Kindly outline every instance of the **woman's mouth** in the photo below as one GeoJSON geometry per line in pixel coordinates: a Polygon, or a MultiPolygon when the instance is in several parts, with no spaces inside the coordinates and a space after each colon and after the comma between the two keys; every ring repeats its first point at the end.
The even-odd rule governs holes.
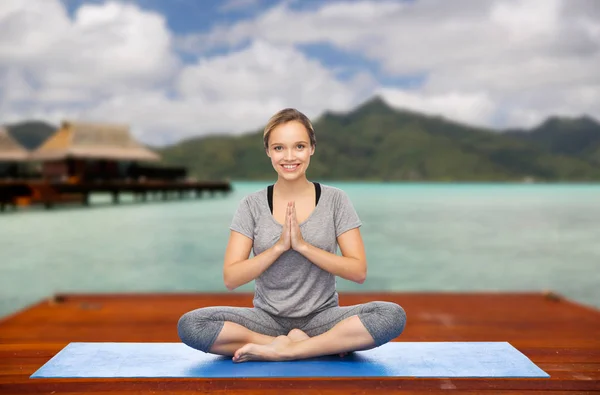
{"type": "Polygon", "coordinates": [[[292,165],[282,165],[282,169],[283,168],[285,172],[294,172],[299,166],[299,164],[296,164],[292,165]]]}

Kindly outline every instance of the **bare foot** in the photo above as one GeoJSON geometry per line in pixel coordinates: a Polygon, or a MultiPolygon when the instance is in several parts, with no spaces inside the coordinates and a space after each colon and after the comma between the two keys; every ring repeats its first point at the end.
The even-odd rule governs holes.
{"type": "Polygon", "coordinates": [[[234,353],[232,360],[237,363],[249,361],[282,361],[288,359],[285,352],[287,348],[292,341],[286,336],[278,336],[272,343],[265,345],[261,345],[250,343],[243,346],[234,353]]]}
{"type": "MultiPolygon", "coordinates": [[[[310,338],[306,333],[299,329],[294,328],[287,335],[288,338],[294,342],[302,341],[310,338]]],[[[348,353],[349,352],[343,352],[338,354],[341,358],[345,357],[348,353]]]]}

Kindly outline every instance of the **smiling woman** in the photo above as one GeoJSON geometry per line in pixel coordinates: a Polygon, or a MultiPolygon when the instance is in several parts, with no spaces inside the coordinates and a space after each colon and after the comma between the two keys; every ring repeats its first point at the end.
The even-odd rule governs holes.
{"type": "Polygon", "coordinates": [[[215,354],[232,356],[235,362],[254,360],[293,360],[370,349],[388,342],[401,334],[405,326],[406,314],[399,305],[389,302],[378,301],[352,306],[339,306],[335,282],[336,276],[358,283],[365,282],[367,270],[366,254],[359,229],[361,222],[347,195],[339,188],[308,181],[306,172],[316,148],[315,132],[309,119],[299,111],[288,108],[277,113],[269,121],[264,131],[264,147],[278,176],[275,184],[245,197],[240,203],[230,227],[231,232],[224,259],[224,283],[230,291],[255,279],[254,308],[218,306],[196,309],[181,316],[177,332],[184,343],[198,350],[215,354]],[[341,256],[335,254],[339,245],[341,256]]]}
{"type": "MultiPolygon", "coordinates": [[[[306,189],[307,182],[305,173],[310,163],[310,157],[315,153],[316,141],[314,130],[311,123],[308,118],[296,110],[292,109],[286,109],[273,116],[265,128],[263,138],[265,149],[268,155],[271,159],[272,165],[280,177],[287,181],[291,181],[300,177],[300,182],[297,182],[298,189],[306,189]],[[301,180],[302,176],[305,180],[301,180]]],[[[284,183],[283,181],[279,184],[286,185],[290,185],[290,182],[284,183]]],[[[293,193],[285,193],[285,195],[293,195],[293,193]]]]}

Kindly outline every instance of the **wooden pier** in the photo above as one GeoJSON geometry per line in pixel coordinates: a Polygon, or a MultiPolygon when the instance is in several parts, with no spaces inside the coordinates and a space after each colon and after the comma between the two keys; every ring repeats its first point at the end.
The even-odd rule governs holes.
{"type": "Polygon", "coordinates": [[[205,191],[211,194],[231,192],[232,188],[230,182],[220,181],[203,181],[199,182],[185,181],[129,181],[79,182],[75,183],[65,182],[30,181],[12,182],[0,181],[0,211],[4,211],[7,206],[17,207],[40,204],[49,209],[61,203],[80,203],[84,205],[90,205],[90,195],[102,193],[111,195],[113,204],[119,204],[122,193],[132,193],[136,201],[147,201],[149,197],[157,197],[162,200],[169,200],[173,198],[182,199],[189,196],[200,197],[205,191]]]}
{"type": "Polygon", "coordinates": [[[405,331],[396,341],[508,341],[549,374],[551,378],[445,379],[398,378],[232,379],[149,379],[28,379],[31,375],[70,342],[178,342],[176,323],[182,314],[195,308],[216,305],[251,306],[252,294],[233,293],[204,294],[118,294],[114,295],[74,294],[57,295],[0,320],[0,394],[140,394],[144,393],[185,394],[217,393],[222,394],[426,394],[446,392],[477,394],[570,394],[600,391],[600,311],[572,302],[554,294],[526,293],[340,293],[340,304],[348,305],[377,300],[393,301],[403,306],[407,313],[408,321],[405,331]]]}

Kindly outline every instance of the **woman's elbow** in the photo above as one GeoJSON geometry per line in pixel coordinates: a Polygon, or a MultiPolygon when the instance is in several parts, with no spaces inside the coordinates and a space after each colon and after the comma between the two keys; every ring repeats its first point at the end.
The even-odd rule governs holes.
{"type": "Polygon", "coordinates": [[[360,270],[359,270],[355,280],[355,282],[359,284],[363,284],[365,282],[367,275],[366,262],[360,270]]]}
{"type": "Polygon", "coordinates": [[[355,279],[355,282],[359,284],[363,284],[365,282],[366,278],[366,274],[361,274],[360,276],[355,279]]]}
{"type": "Polygon", "coordinates": [[[227,272],[224,272],[223,275],[224,284],[229,291],[232,291],[238,287],[238,285],[234,283],[230,277],[232,277],[227,274],[227,272]]]}

